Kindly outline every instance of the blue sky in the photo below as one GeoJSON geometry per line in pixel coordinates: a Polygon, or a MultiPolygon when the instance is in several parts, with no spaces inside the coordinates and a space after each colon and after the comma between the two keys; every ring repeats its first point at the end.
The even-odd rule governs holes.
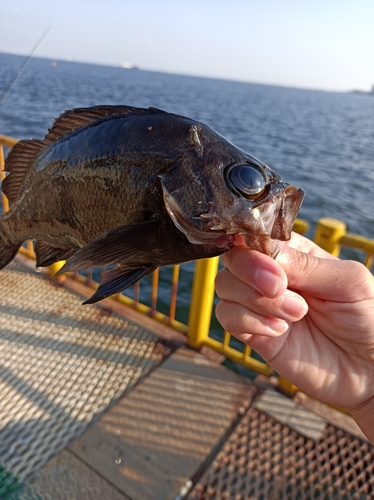
{"type": "Polygon", "coordinates": [[[36,51],[34,56],[116,65],[131,63],[145,69],[298,87],[343,91],[354,88],[370,89],[374,82],[374,0],[185,0],[181,2],[173,0],[10,0],[2,4],[0,22],[0,51],[26,55],[49,26],[54,26],[36,51]]]}

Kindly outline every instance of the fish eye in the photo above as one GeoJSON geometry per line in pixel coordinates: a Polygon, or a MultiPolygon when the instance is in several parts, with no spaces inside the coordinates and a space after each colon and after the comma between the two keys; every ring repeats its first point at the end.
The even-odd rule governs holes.
{"type": "Polygon", "coordinates": [[[229,168],[227,174],[227,178],[232,187],[243,196],[254,200],[262,194],[267,184],[267,180],[266,175],[260,168],[253,165],[245,164],[241,164],[237,165],[234,165],[229,168]]]}

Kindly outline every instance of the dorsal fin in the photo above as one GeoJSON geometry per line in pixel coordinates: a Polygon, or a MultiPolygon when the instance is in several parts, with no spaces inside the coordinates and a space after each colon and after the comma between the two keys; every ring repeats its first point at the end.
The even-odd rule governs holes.
{"type": "Polygon", "coordinates": [[[20,188],[27,175],[31,166],[45,146],[44,141],[36,140],[23,140],[16,143],[9,153],[6,159],[4,170],[11,173],[3,181],[2,186],[2,190],[11,203],[15,203],[19,196],[20,188]]]}
{"type": "Polygon", "coordinates": [[[9,153],[5,163],[5,171],[11,172],[4,180],[2,184],[2,190],[12,204],[18,200],[21,186],[29,170],[43,149],[61,138],[78,129],[91,123],[105,119],[113,116],[155,114],[164,113],[164,111],[154,108],[145,109],[122,105],[115,106],[109,105],[101,105],[88,108],[77,108],[65,112],[56,119],[53,125],[49,130],[43,141],[37,140],[23,140],[18,142],[9,153]]]}
{"type": "Polygon", "coordinates": [[[53,125],[49,130],[44,140],[47,145],[54,142],[85,125],[114,116],[151,114],[162,113],[163,111],[153,108],[145,109],[122,105],[115,106],[109,105],[100,105],[89,108],[78,108],[66,111],[56,119],[53,125]]]}

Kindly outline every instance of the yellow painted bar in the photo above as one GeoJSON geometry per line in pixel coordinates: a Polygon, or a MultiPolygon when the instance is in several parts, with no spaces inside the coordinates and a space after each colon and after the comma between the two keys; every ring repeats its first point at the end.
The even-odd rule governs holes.
{"type": "MultiPolygon", "coordinates": [[[[11,149],[18,141],[18,140],[12,137],[7,136],[3,135],[0,134],[0,180],[2,181],[5,177],[6,175],[4,169],[5,160],[4,155],[4,149],[3,147],[4,145],[11,149]]],[[[4,213],[9,211],[9,202],[6,196],[2,193],[2,205],[4,213]]]]}
{"type": "MultiPolygon", "coordinates": [[[[48,273],[50,277],[54,277],[54,276],[62,267],[65,263],[65,261],[59,261],[52,264],[48,267],[48,273]]],[[[56,278],[54,278],[58,280],[60,278],[61,280],[64,275],[63,275],[56,278]]]]}
{"type": "Polygon", "coordinates": [[[353,248],[360,249],[369,253],[374,253],[374,240],[361,236],[349,233],[345,233],[340,239],[340,244],[348,247],[353,248]]]}
{"type": "Polygon", "coordinates": [[[156,311],[158,292],[159,272],[159,268],[157,268],[152,274],[152,280],[151,301],[151,307],[152,311],[156,311]]]}
{"type": "Polygon", "coordinates": [[[319,220],[317,225],[314,239],[315,243],[328,252],[335,256],[339,256],[340,250],[340,243],[342,238],[346,233],[346,224],[339,220],[331,218],[325,217],[319,220]]]}
{"type": "Polygon", "coordinates": [[[30,240],[29,239],[19,250],[19,252],[31,259],[36,260],[36,256],[34,251],[33,242],[30,240]]]}
{"type": "Polygon", "coordinates": [[[223,341],[222,343],[224,348],[228,347],[230,342],[231,336],[231,334],[229,332],[225,331],[224,330],[223,341]]]}
{"type": "Polygon", "coordinates": [[[279,376],[278,383],[280,388],[285,392],[290,395],[294,395],[297,392],[298,388],[293,384],[285,378],[283,376],[279,376]]]}
{"type": "Polygon", "coordinates": [[[172,286],[170,303],[169,314],[170,321],[173,321],[175,319],[177,300],[177,296],[178,286],[179,280],[180,266],[179,264],[173,266],[172,279],[172,281],[171,286],[172,286]]]}
{"type": "MultiPolygon", "coordinates": [[[[117,294],[111,297],[111,300],[116,300],[122,304],[132,308],[145,315],[150,316],[157,321],[161,323],[169,326],[175,330],[182,333],[187,334],[188,326],[176,320],[171,321],[169,317],[160,312],[156,311],[155,313],[152,313],[152,309],[148,306],[144,304],[140,303],[133,299],[121,294],[117,294]]],[[[86,280],[84,276],[77,273],[66,273],[70,278],[80,283],[87,285],[86,280]]],[[[99,284],[94,281],[88,286],[94,290],[98,288],[99,284]]]]}
{"type": "Polygon", "coordinates": [[[0,134],[0,144],[1,144],[5,145],[11,149],[18,141],[18,140],[12,137],[0,134]]]}
{"type": "Polygon", "coordinates": [[[19,250],[20,253],[26,256],[31,259],[35,260],[36,258],[35,254],[31,245],[32,245],[32,241],[28,241],[26,247],[22,246],[19,250]]]}
{"type": "Polygon", "coordinates": [[[373,262],[373,255],[371,254],[367,254],[364,264],[369,270],[371,269],[373,262]]]}
{"type": "MultiPolygon", "coordinates": [[[[4,169],[4,162],[5,164],[4,157],[4,149],[2,144],[0,142],[0,179],[1,181],[5,179],[6,175],[4,169]]],[[[9,211],[9,203],[7,198],[2,192],[2,204],[4,213],[9,211]]]]}
{"type": "Polygon", "coordinates": [[[215,288],[214,289],[215,278],[218,269],[219,257],[215,257],[208,259],[203,259],[196,261],[196,265],[193,284],[188,323],[188,342],[191,347],[198,349],[205,343],[208,338],[212,313],[215,288]]]}
{"type": "Polygon", "coordinates": [[[244,359],[245,358],[249,357],[251,354],[252,350],[250,346],[246,344],[245,347],[243,355],[244,359]]]}
{"type": "Polygon", "coordinates": [[[124,295],[120,294],[116,296],[115,300],[129,307],[132,307],[139,312],[146,315],[150,316],[157,321],[161,323],[169,326],[175,330],[182,333],[187,334],[188,326],[174,319],[172,321],[169,317],[158,311],[152,313],[151,308],[146,305],[138,302],[134,308],[135,302],[136,301],[124,295]]]}
{"type": "Polygon", "coordinates": [[[299,234],[303,235],[309,231],[310,225],[307,221],[300,219],[296,219],[293,226],[293,231],[294,231],[299,234]]]}
{"type": "Polygon", "coordinates": [[[134,302],[135,304],[139,304],[140,290],[140,283],[139,281],[134,284],[134,302]]]}
{"type": "Polygon", "coordinates": [[[358,235],[352,234],[347,232],[340,240],[340,244],[348,247],[361,250],[366,252],[366,257],[364,263],[367,268],[371,270],[373,260],[374,248],[374,240],[358,235]]]}
{"type": "Polygon", "coordinates": [[[273,371],[267,363],[262,362],[250,357],[243,357],[243,353],[229,346],[224,346],[221,342],[214,339],[210,337],[207,337],[203,344],[223,354],[232,361],[236,362],[249,369],[265,375],[270,377],[273,373],[273,371]]]}

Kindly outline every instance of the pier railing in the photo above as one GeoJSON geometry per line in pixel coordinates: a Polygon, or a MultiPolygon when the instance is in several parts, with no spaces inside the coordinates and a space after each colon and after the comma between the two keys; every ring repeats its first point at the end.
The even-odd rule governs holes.
{"type": "MultiPolygon", "coordinates": [[[[187,335],[189,344],[192,348],[199,349],[203,346],[207,346],[223,354],[229,359],[259,373],[270,376],[273,372],[269,365],[256,357],[250,347],[232,338],[230,334],[222,331],[220,335],[212,334],[211,324],[215,300],[214,281],[219,265],[219,257],[197,261],[194,273],[191,295],[189,299],[189,309],[188,318],[183,321],[176,319],[179,278],[181,267],[177,265],[169,269],[168,280],[170,287],[167,311],[159,311],[159,270],[154,272],[149,286],[150,296],[147,304],[140,300],[140,283],[134,287],[132,297],[122,294],[114,295],[112,299],[131,307],[187,335]]],[[[328,218],[322,218],[317,222],[314,240],[318,245],[335,256],[339,256],[342,246],[361,250],[365,254],[364,263],[370,270],[374,253],[374,240],[347,232],[346,224],[339,220],[328,218]]],[[[99,274],[88,273],[69,273],[69,277],[87,285],[94,289],[98,287],[99,274]]],[[[4,165],[4,148],[9,149],[18,141],[10,137],[0,135],[0,163],[1,179],[5,178],[4,165]]],[[[309,222],[297,219],[294,226],[294,230],[302,235],[309,231],[309,222]]],[[[32,242],[28,242],[19,250],[30,258],[35,260],[35,256],[32,242]]],[[[2,194],[0,208],[2,212],[7,212],[10,208],[7,198],[2,194]]],[[[292,391],[296,388],[280,376],[280,384],[285,390],[292,391]]],[[[63,263],[56,263],[49,267],[49,273],[52,278],[63,263]]]]}

